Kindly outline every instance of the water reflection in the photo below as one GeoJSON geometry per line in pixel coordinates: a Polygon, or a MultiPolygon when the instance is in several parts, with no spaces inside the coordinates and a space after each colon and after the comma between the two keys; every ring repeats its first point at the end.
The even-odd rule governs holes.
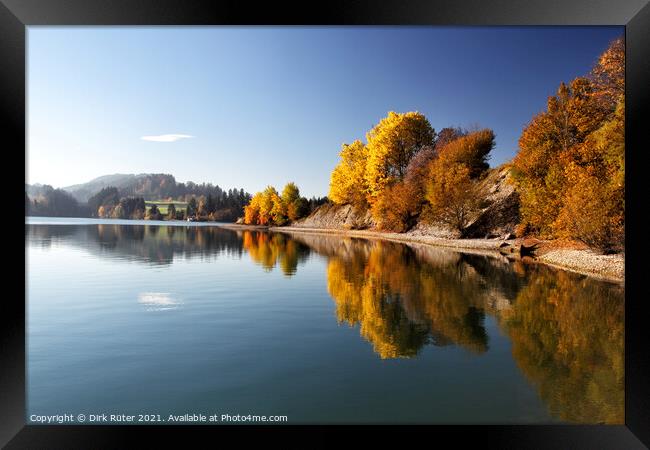
{"type": "Polygon", "coordinates": [[[375,352],[382,358],[413,357],[427,343],[435,345],[456,345],[478,355],[489,350],[489,343],[484,321],[486,314],[494,316],[501,329],[511,340],[513,357],[524,374],[537,388],[553,416],[569,422],[586,423],[624,423],[624,292],[622,286],[534,264],[514,263],[496,258],[455,253],[433,248],[414,248],[396,243],[349,240],[346,252],[331,252],[328,263],[328,289],[336,304],[338,321],[352,325],[360,324],[360,334],[372,344],[375,352]]]}
{"type": "Polygon", "coordinates": [[[256,231],[244,231],[237,234],[242,237],[243,247],[248,253],[253,261],[263,267],[265,271],[270,271],[277,265],[279,265],[283,273],[289,277],[295,274],[299,263],[306,260],[310,252],[309,247],[283,234],[276,233],[272,234],[256,231]]]}
{"type": "Polygon", "coordinates": [[[564,272],[537,269],[530,276],[527,284],[518,292],[515,308],[500,317],[502,326],[512,340],[513,356],[528,379],[536,385],[542,398],[554,416],[570,422],[624,423],[624,305],[622,289],[617,287],[564,272]]]}
{"type": "MultiPolygon", "coordinates": [[[[464,349],[468,355],[480,356],[490,351],[489,333],[486,329],[486,317],[492,317],[502,333],[510,339],[514,361],[527,379],[534,385],[553,416],[565,421],[580,423],[624,423],[624,290],[622,286],[542,266],[487,256],[463,254],[439,248],[325,235],[268,233],[260,231],[235,231],[214,227],[125,226],[118,225],[65,226],[29,225],[26,230],[31,244],[46,247],[58,242],[79,246],[101,255],[159,265],[171,265],[175,258],[201,258],[227,256],[246,257],[267,272],[277,267],[290,278],[313,253],[326,261],[327,289],[334,303],[337,321],[343,326],[358,327],[360,335],[381,359],[414,358],[427,346],[454,346],[464,349]]],[[[163,293],[144,292],[137,301],[147,308],[176,308],[179,302],[163,293]]]]}
{"type": "Polygon", "coordinates": [[[226,229],[215,227],[140,225],[96,224],[98,225],[26,225],[27,237],[32,244],[45,248],[58,243],[82,247],[86,250],[106,257],[136,261],[158,266],[172,265],[174,258],[198,258],[224,255],[241,257],[243,250],[241,237],[234,232],[226,229]]]}
{"type": "Polygon", "coordinates": [[[180,303],[177,299],[172,298],[170,293],[150,292],[143,292],[138,297],[138,302],[150,311],[161,311],[173,309],[176,309],[180,303]]]}

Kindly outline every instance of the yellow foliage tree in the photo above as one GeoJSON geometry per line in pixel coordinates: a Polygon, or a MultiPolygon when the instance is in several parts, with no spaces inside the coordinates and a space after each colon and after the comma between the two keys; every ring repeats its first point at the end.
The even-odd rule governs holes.
{"type": "Polygon", "coordinates": [[[267,187],[261,194],[258,221],[259,225],[269,225],[273,224],[273,218],[277,211],[274,211],[274,207],[277,203],[276,198],[279,199],[279,196],[275,188],[271,186],[267,186],[267,187]]]}
{"type": "Polygon", "coordinates": [[[424,147],[432,145],[435,137],[435,132],[424,115],[418,112],[397,113],[392,111],[371,130],[366,135],[367,140],[368,156],[365,174],[368,192],[368,202],[372,205],[380,197],[387,186],[404,178],[408,164],[413,156],[424,147]]]}
{"type": "Polygon", "coordinates": [[[281,197],[273,186],[268,186],[264,191],[256,193],[248,204],[244,208],[244,224],[275,225],[281,226],[285,224],[290,220],[295,220],[303,215],[307,209],[306,200],[300,196],[298,187],[292,181],[285,186],[281,197]]]}
{"type": "Polygon", "coordinates": [[[328,195],[329,199],[338,204],[352,204],[358,206],[365,206],[366,202],[367,187],[365,178],[366,166],[368,158],[368,149],[361,141],[357,140],[350,144],[343,144],[340,154],[341,160],[331,174],[329,194],[328,195]]]}
{"type": "Polygon", "coordinates": [[[296,184],[292,182],[290,182],[285,185],[282,192],[281,199],[285,209],[286,220],[290,221],[294,221],[306,214],[307,208],[306,199],[300,196],[300,191],[296,184]]]}
{"type": "Polygon", "coordinates": [[[293,182],[288,182],[283,189],[281,197],[283,202],[288,205],[296,201],[300,196],[300,192],[298,186],[293,182]]]}
{"type": "Polygon", "coordinates": [[[272,221],[274,225],[283,225],[287,223],[287,209],[285,205],[280,196],[276,193],[271,196],[272,207],[271,211],[271,215],[272,221]]]}

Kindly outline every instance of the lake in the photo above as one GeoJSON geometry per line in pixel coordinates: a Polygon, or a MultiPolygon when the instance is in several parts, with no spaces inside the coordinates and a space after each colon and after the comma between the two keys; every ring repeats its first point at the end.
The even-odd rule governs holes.
{"type": "Polygon", "coordinates": [[[34,415],[72,415],[145,414],[166,423],[170,414],[287,416],[286,423],[340,424],[385,423],[468,424],[541,423],[624,423],[624,286],[536,264],[427,246],[320,234],[233,230],[205,223],[197,224],[81,219],[28,218],[26,225],[27,421],[35,424],[34,415]]]}

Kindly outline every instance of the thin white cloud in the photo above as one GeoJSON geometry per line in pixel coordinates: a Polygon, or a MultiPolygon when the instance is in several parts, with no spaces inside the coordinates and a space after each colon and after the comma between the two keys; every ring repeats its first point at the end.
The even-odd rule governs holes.
{"type": "Polygon", "coordinates": [[[141,139],[146,141],[161,142],[174,142],[181,139],[189,138],[193,138],[195,136],[183,134],[164,134],[162,135],[142,136],[141,139]]]}
{"type": "Polygon", "coordinates": [[[176,299],[172,298],[170,293],[147,292],[139,293],[138,302],[150,311],[159,311],[172,309],[176,309],[182,302],[176,299]]]}

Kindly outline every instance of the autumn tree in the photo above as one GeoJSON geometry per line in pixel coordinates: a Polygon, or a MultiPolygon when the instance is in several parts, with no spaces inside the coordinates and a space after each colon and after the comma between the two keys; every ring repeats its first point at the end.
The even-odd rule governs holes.
{"type": "Polygon", "coordinates": [[[286,216],[289,221],[294,221],[302,217],[307,214],[308,206],[307,200],[303,197],[301,197],[299,189],[295,183],[289,181],[285,186],[282,192],[281,199],[286,209],[286,216]]]}
{"type": "Polygon", "coordinates": [[[119,219],[124,219],[125,217],[125,213],[122,204],[117,204],[114,208],[112,212],[112,218],[119,219]]]}
{"type": "Polygon", "coordinates": [[[259,224],[260,207],[262,199],[262,193],[258,192],[253,196],[248,205],[244,206],[244,224],[259,224]]]}
{"type": "Polygon", "coordinates": [[[624,38],[620,37],[612,42],[606,51],[600,55],[599,59],[592,69],[589,76],[593,83],[596,97],[606,105],[603,105],[613,111],[625,93],[625,45],[624,38]]]}
{"type": "Polygon", "coordinates": [[[459,231],[463,230],[469,223],[472,213],[477,209],[477,197],[474,183],[470,175],[470,169],[461,163],[453,162],[446,164],[433,164],[431,171],[431,181],[426,196],[431,206],[434,218],[459,231]]]}
{"type": "Polygon", "coordinates": [[[287,216],[290,221],[294,221],[301,218],[305,216],[309,213],[309,203],[306,198],[302,197],[298,197],[295,201],[287,205],[287,216]]]}
{"type": "Polygon", "coordinates": [[[288,220],[291,221],[297,220],[307,214],[308,205],[306,198],[300,196],[300,191],[294,182],[288,182],[282,191],[282,202],[286,209],[286,215],[288,220]]]}
{"type": "Polygon", "coordinates": [[[272,207],[270,213],[272,224],[280,226],[286,224],[288,220],[287,213],[287,208],[282,199],[277,193],[273,187],[272,189],[274,193],[270,194],[272,207]]]}
{"type": "Polygon", "coordinates": [[[208,209],[207,201],[206,197],[202,196],[201,196],[198,201],[197,212],[197,216],[200,217],[207,216],[209,212],[208,209]]]}
{"type": "Polygon", "coordinates": [[[381,196],[385,188],[395,182],[402,180],[406,172],[407,167],[412,157],[425,146],[434,145],[435,132],[424,115],[418,112],[396,113],[392,111],[371,130],[366,134],[368,156],[365,174],[368,192],[368,200],[371,205],[381,196]]]}
{"type": "Polygon", "coordinates": [[[469,133],[461,127],[447,127],[440,130],[436,137],[435,142],[435,148],[434,146],[436,152],[448,144],[452,141],[464,136],[469,133]]]}
{"type": "Polygon", "coordinates": [[[300,196],[299,189],[294,182],[289,182],[284,187],[281,195],[282,201],[287,205],[297,200],[300,196]]]}
{"type": "Polygon", "coordinates": [[[279,196],[275,188],[271,186],[268,186],[262,193],[260,199],[258,223],[261,225],[272,225],[274,221],[274,216],[281,212],[275,206],[279,200],[279,196]]]}
{"type": "Polygon", "coordinates": [[[625,209],[624,202],[625,192],[624,183],[625,169],[624,102],[622,99],[611,121],[606,121],[600,129],[590,135],[580,149],[580,161],[571,163],[565,168],[570,186],[564,194],[562,207],[554,224],[560,237],[576,238],[595,248],[607,251],[624,249],[624,223],[625,209]]]}
{"type": "Polygon", "coordinates": [[[419,207],[420,197],[411,189],[415,186],[401,182],[396,182],[391,185],[387,186],[381,196],[378,197],[372,209],[372,213],[377,223],[378,229],[396,232],[404,232],[414,225],[419,207]]]}
{"type": "Polygon", "coordinates": [[[282,225],[286,223],[287,219],[287,215],[286,208],[280,196],[274,187],[268,186],[264,191],[256,193],[248,204],[244,209],[244,222],[247,224],[272,225],[282,225]]]}
{"type": "Polygon", "coordinates": [[[622,247],[624,223],[624,93],[624,54],[623,41],[619,38],[600,57],[589,77],[578,77],[569,85],[561,84],[556,95],[549,98],[546,110],[536,115],[524,130],[519,140],[519,151],[513,161],[513,174],[520,196],[520,210],[521,222],[517,229],[519,234],[531,233],[547,238],[567,237],[581,240],[591,246],[605,250],[622,247]]]}
{"type": "Polygon", "coordinates": [[[426,203],[426,186],[429,176],[429,166],[436,156],[436,147],[426,146],[416,153],[409,163],[403,181],[395,183],[389,187],[374,206],[376,217],[382,217],[379,221],[381,228],[397,232],[405,232],[415,224],[426,203]]]}
{"type": "Polygon", "coordinates": [[[99,217],[103,217],[109,209],[111,212],[114,206],[119,203],[120,198],[118,188],[110,186],[102,189],[97,193],[88,199],[88,206],[94,216],[96,213],[99,217]],[[98,210],[101,206],[105,206],[103,214],[99,214],[98,210]]]}
{"type": "Polygon", "coordinates": [[[281,226],[302,217],[309,212],[309,201],[300,195],[299,189],[295,183],[289,182],[284,187],[281,196],[273,186],[269,186],[263,191],[255,194],[244,208],[244,224],[273,225],[281,226]]]}
{"type": "Polygon", "coordinates": [[[439,148],[435,159],[432,159],[429,165],[429,177],[427,181],[425,198],[429,201],[433,218],[446,224],[461,232],[469,223],[478,206],[479,196],[476,189],[476,179],[489,168],[487,162],[490,153],[494,146],[495,135],[491,129],[482,129],[448,141],[443,147],[439,148]]]}
{"type": "Polygon", "coordinates": [[[341,160],[332,173],[330,183],[330,188],[328,196],[334,203],[341,204],[352,204],[358,206],[366,206],[367,186],[365,175],[368,158],[368,149],[361,141],[357,140],[350,144],[343,144],[340,154],[341,160]]]}
{"type": "Polygon", "coordinates": [[[596,130],[604,115],[592,113],[598,109],[594,96],[589,95],[594,91],[586,78],[577,78],[568,86],[562,82],[556,95],[549,98],[546,111],[538,114],[524,130],[519,140],[519,151],[513,160],[513,175],[520,191],[521,205],[522,229],[547,238],[557,237],[557,229],[555,222],[563,205],[564,195],[570,187],[570,177],[567,177],[567,166],[573,166],[579,156],[578,148],[590,133],[596,130]]]}
{"type": "MultiPolygon", "coordinates": [[[[349,204],[365,208],[370,207],[374,219],[380,229],[401,232],[406,231],[416,223],[427,201],[426,193],[431,161],[436,158],[440,148],[468,134],[464,129],[451,127],[445,128],[437,135],[425,117],[417,112],[399,113],[389,112],[388,116],[367,133],[367,146],[358,140],[349,145],[344,145],[340,153],[341,161],[331,174],[329,198],[336,204],[349,204]]],[[[492,148],[478,148],[469,141],[459,147],[467,151],[463,161],[470,165],[472,176],[487,168],[487,154],[492,148]]],[[[482,143],[481,136],[472,137],[482,143]]]]}

